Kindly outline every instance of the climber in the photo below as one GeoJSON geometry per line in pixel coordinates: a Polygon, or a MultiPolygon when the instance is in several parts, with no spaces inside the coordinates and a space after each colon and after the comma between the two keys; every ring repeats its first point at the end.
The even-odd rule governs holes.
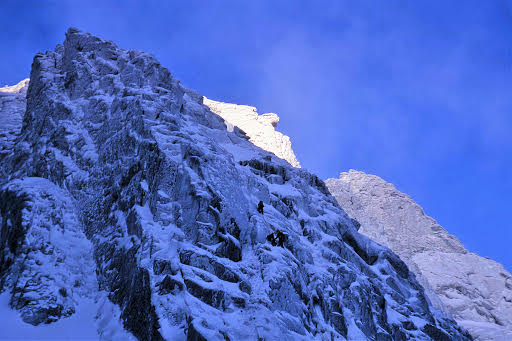
{"type": "Polygon", "coordinates": [[[263,211],[264,205],[262,201],[259,201],[258,205],[257,210],[260,214],[263,214],[263,211]]]}
{"type": "Polygon", "coordinates": [[[276,244],[274,233],[270,233],[266,238],[268,242],[269,241],[273,246],[276,246],[277,242],[276,244]]]}
{"type": "Polygon", "coordinates": [[[180,111],[180,113],[183,113],[184,111],[184,106],[185,105],[181,104],[180,111]]]}
{"type": "Polygon", "coordinates": [[[288,237],[286,234],[279,230],[277,230],[276,233],[277,246],[283,247],[285,242],[287,241],[288,237]]]}
{"type": "Polygon", "coordinates": [[[284,243],[287,241],[288,237],[288,235],[287,235],[278,229],[275,232],[268,235],[267,235],[266,239],[274,246],[284,247],[284,243]]]}

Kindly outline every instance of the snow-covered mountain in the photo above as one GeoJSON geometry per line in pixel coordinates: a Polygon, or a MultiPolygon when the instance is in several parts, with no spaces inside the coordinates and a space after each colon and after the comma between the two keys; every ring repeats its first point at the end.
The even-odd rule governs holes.
{"type": "MultiPolygon", "coordinates": [[[[469,340],[469,335],[450,318],[434,308],[411,272],[395,254],[358,233],[354,224],[317,177],[252,144],[242,130],[225,121],[203,104],[203,96],[181,86],[153,57],[145,53],[120,49],[113,43],[70,28],[63,45],[34,57],[23,120],[15,105],[3,106],[0,119],[23,123],[0,158],[0,281],[3,322],[18,326],[14,335],[6,336],[23,338],[33,332],[59,339],[67,331],[74,340],[91,334],[105,340],[183,340],[273,340],[277,339],[422,340],[469,340]]],[[[23,95],[17,95],[19,107],[24,105],[23,95]]],[[[4,334],[12,329],[3,324],[0,329],[4,334]]]]}
{"type": "Polygon", "coordinates": [[[460,241],[437,224],[435,220],[425,215],[422,209],[407,195],[398,191],[395,187],[376,176],[352,170],[341,174],[339,179],[328,179],[326,184],[341,206],[349,215],[360,223],[360,232],[397,253],[400,257],[416,275],[430,299],[438,308],[450,314],[478,340],[512,340],[512,275],[505,270],[501,264],[467,251],[460,241]]]}

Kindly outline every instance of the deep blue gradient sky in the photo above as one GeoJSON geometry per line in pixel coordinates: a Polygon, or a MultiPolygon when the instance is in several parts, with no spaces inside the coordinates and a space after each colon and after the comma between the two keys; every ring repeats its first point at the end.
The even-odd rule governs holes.
{"type": "Polygon", "coordinates": [[[0,84],[14,84],[28,76],[33,55],[37,52],[47,50],[62,42],[66,28],[74,26],[113,41],[122,47],[144,50],[153,54],[184,84],[213,99],[257,106],[260,112],[277,112],[281,118],[278,128],[291,137],[294,149],[303,166],[324,178],[337,177],[338,173],[352,168],[378,175],[412,196],[438,222],[461,240],[469,250],[493,258],[512,270],[512,1],[411,1],[403,0],[391,1],[157,1],[31,1],[1,0],[0,5],[0,84]]]}

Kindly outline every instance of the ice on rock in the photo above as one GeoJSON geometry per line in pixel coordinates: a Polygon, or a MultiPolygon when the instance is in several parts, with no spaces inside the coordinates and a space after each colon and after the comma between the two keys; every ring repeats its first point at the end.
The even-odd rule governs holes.
{"type": "MultiPolygon", "coordinates": [[[[223,113],[204,104],[202,96],[181,86],[153,57],[143,52],[120,49],[110,42],[70,28],[63,46],[35,56],[23,123],[9,152],[0,158],[0,195],[8,199],[1,201],[1,290],[12,296],[11,306],[30,318],[28,322],[59,322],[79,312],[75,297],[96,297],[98,338],[106,340],[120,338],[119,325],[138,340],[303,340],[348,339],[391,340],[470,339],[456,322],[433,308],[413,275],[395,254],[358,233],[353,221],[344,213],[319,177],[299,168],[285,141],[281,152],[249,142],[252,132],[234,119],[229,130],[223,113]],[[74,278],[87,282],[74,287],[74,278]],[[19,296],[31,304],[17,304],[19,296]]],[[[254,119],[272,135],[278,116],[252,113],[254,119]]]]}
{"type": "Polygon", "coordinates": [[[22,120],[26,105],[26,94],[29,80],[26,79],[13,86],[7,86],[0,88],[0,157],[5,154],[11,151],[15,139],[21,128],[22,120]]]}
{"type": "Polygon", "coordinates": [[[512,340],[512,275],[505,270],[501,264],[467,251],[460,241],[437,224],[435,220],[427,216],[420,207],[407,195],[398,191],[395,187],[376,176],[351,170],[341,174],[339,179],[330,179],[326,181],[328,188],[346,212],[360,223],[359,232],[388,247],[402,258],[425,289],[426,294],[437,308],[452,316],[477,340],[512,340]]]}

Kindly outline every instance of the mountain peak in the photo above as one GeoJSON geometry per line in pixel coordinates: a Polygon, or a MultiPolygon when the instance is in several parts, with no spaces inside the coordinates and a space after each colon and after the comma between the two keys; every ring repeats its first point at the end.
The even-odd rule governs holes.
{"type": "Polygon", "coordinates": [[[424,288],[426,293],[437,308],[451,315],[478,340],[512,340],[512,275],[505,270],[501,264],[467,251],[460,241],[444,229],[432,218],[426,215],[421,207],[413,201],[411,197],[399,191],[391,184],[377,176],[351,170],[340,174],[340,179],[330,179],[326,181],[327,186],[344,210],[361,224],[359,231],[372,239],[396,252],[414,273],[424,288]]]}
{"type": "Polygon", "coordinates": [[[26,92],[26,91],[28,87],[29,79],[24,79],[17,84],[12,86],[9,86],[7,85],[1,88],[0,89],[0,93],[10,93],[17,94],[22,92],[26,92]]]}
{"type": "Polygon", "coordinates": [[[285,160],[293,166],[300,168],[300,164],[297,159],[292,149],[290,138],[275,129],[279,120],[279,116],[274,113],[267,113],[259,115],[256,108],[251,106],[219,102],[203,97],[203,103],[209,107],[211,111],[219,115],[228,123],[238,127],[249,136],[249,141],[255,145],[265,150],[274,154],[278,157],[285,160]]]}

